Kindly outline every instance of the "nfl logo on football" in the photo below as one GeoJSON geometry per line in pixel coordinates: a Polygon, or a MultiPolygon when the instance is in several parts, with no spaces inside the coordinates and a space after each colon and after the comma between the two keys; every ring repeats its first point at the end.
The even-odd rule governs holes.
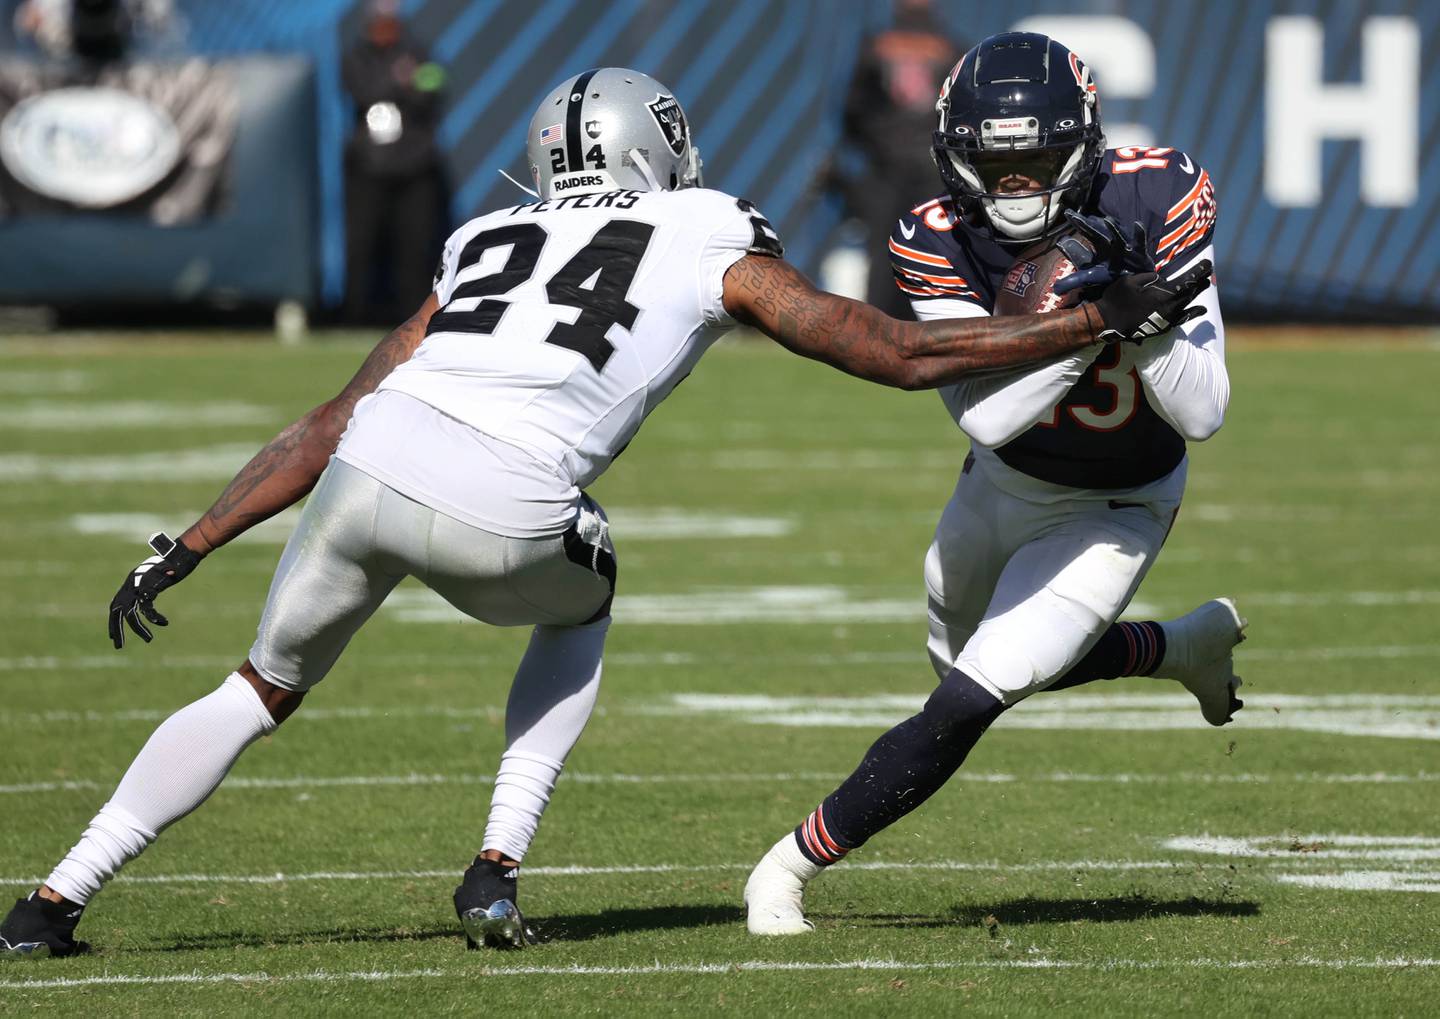
{"type": "Polygon", "coordinates": [[[1022,298],[1036,279],[1038,269],[1037,265],[1033,262],[1021,260],[1015,263],[1008,272],[1004,285],[1004,290],[1022,298]]]}

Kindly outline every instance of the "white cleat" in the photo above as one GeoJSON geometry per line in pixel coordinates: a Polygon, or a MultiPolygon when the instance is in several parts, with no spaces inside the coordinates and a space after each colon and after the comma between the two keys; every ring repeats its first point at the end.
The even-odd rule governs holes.
{"type": "Polygon", "coordinates": [[[747,910],[747,928],[750,934],[772,936],[803,934],[814,930],[814,926],[803,914],[803,893],[806,882],[819,868],[803,856],[796,845],[793,834],[787,833],[760,861],[750,875],[744,891],[744,900],[747,910]]]}
{"type": "Polygon", "coordinates": [[[1233,600],[1229,598],[1219,598],[1207,602],[1182,617],[1162,623],[1166,640],[1165,658],[1155,674],[1181,682],[1198,700],[1205,720],[1213,726],[1222,726],[1233,719],[1233,715],[1243,707],[1243,702],[1236,697],[1236,690],[1243,684],[1233,669],[1233,649],[1245,639],[1247,620],[1240,616],[1233,600]]]}

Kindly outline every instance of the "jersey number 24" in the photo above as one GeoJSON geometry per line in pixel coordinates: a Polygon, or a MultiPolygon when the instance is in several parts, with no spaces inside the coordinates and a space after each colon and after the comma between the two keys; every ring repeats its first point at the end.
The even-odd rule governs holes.
{"type": "MultiPolygon", "coordinates": [[[[604,225],[544,286],[550,304],[580,308],[580,314],[574,323],[557,322],[543,341],[578,353],[599,373],[615,350],[605,335],[613,324],[631,329],[640,310],[628,301],[628,292],[655,227],[639,221],[614,220],[604,225]]],[[[461,267],[477,264],[488,250],[507,246],[511,249],[501,270],[457,285],[446,308],[432,316],[426,334],[454,331],[491,335],[512,302],[498,298],[531,279],[549,234],[539,223],[521,222],[484,231],[469,239],[456,262],[461,267]],[[470,311],[448,311],[457,299],[484,298],[470,311]]]]}

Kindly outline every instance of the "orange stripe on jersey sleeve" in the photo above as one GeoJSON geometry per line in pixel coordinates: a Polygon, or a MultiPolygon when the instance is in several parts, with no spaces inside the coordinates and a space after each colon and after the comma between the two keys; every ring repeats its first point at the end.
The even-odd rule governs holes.
{"type": "Polygon", "coordinates": [[[1166,225],[1177,219],[1186,209],[1190,207],[1201,194],[1210,181],[1208,171],[1202,169],[1198,180],[1191,190],[1170,209],[1165,220],[1166,225]]]}
{"type": "Polygon", "coordinates": [[[968,283],[962,278],[957,275],[932,275],[905,268],[892,265],[892,269],[898,273],[902,273],[909,279],[954,287],[968,288],[968,283]]]}
{"type": "Polygon", "coordinates": [[[942,257],[907,247],[898,243],[893,238],[888,241],[889,250],[893,253],[905,258],[928,265],[952,269],[951,265],[948,260],[942,257]]]}

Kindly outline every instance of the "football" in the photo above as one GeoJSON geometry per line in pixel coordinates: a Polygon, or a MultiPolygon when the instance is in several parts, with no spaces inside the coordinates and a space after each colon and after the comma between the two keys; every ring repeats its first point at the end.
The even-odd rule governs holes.
{"type": "MultiPolygon", "coordinates": [[[[1022,251],[1008,271],[996,295],[993,314],[999,316],[1049,312],[1078,303],[1078,294],[1074,292],[1062,295],[1054,294],[1053,287],[1057,281],[1075,271],[1075,263],[1059,248],[1056,237],[1040,241],[1022,251]]],[[[1076,237],[1079,242],[1089,247],[1083,239],[1076,237]]]]}

